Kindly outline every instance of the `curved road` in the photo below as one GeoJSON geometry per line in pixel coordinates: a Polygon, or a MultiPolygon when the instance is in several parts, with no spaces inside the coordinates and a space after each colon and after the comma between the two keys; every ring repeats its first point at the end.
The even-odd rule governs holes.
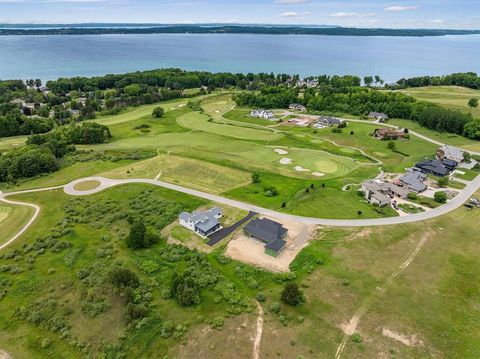
{"type": "Polygon", "coordinates": [[[293,220],[301,223],[308,224],[342,227],[354,227],[377,226],[400,224],[421,221],[437,217],[454,210],[459,207],[471,197],[480,187],[480,176],[477,176],[474,180],[467,185],[458,195],[447,203],[429,211],[401,217],[393,217],[374,219],[326,219],[293,215],[272,210],[216,195],[161,181],[153,179],[132,179],[116,180],[99,177],[90,177],[77,180],[67,184],[64,188],[65,193],[74,196],[79,196],[90,195],[118,185],[140,183],[153,185],[180,192],[244,210],[256,212],[260,214],[286,220],[293,220]],[[101,185],[94,189],[86,191],[78,191],[74,189],[75,185],[85,181],[99,181],[101,185]]]}

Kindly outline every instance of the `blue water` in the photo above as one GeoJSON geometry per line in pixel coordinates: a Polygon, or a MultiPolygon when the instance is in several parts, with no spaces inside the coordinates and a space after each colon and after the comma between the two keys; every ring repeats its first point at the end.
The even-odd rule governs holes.
{"type": "Polygon", "coordinates": [[[0,36],[0,79],[27,78],[55,79],[59,77],[89,76],[168,67],[207,71],[297,73],[302,76],[328,74],[379,75],[388,82],[395,81],[403,77],[422,75],[436,75],[469,71],[480,72],[480,35],[432,37],[369,37],[292,35],[184,34],[134,34],[126,35],[32,36],[0,36]]]}

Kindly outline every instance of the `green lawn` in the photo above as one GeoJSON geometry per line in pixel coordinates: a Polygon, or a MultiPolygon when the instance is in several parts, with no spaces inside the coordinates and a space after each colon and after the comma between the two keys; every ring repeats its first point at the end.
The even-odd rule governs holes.
{"type": "Polygon", "coordinates": [[[471,89],[457,86],[430,86],[428,87],[410,88],[404,89],[399,91],[405,94],[415,97],[416,99],[435,103],[451,109],[458,110],[464,112],[471,113],[475,118],[480,118],[480,107],[472,108],[468,106],[468,101],[472,98],[480,99],[480,90],[471,89]]]}
{"type": "Polygon", "coordinates": [[[24,206],[11,205],[0,201],[0,244],[2,244],[13,237],[28,221],[32,217],[34,213],[34,209],[30,207],[24,206]]]}

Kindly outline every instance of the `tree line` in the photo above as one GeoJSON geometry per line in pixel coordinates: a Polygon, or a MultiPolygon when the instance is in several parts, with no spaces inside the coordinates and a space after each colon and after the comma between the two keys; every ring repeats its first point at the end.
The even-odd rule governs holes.
{"type": "Polygon", "coordinates": [[[67,155],[76,152],[75,144],[91,144],[107,142],[111,137],[109,127],[95,123],[84,123],[80,125],[72,125],[67,127],[59,128],[47,134],[35,134],[30,136],[27,141],[27,145],[21,148],[0,154],[0,182],[12,182],[24,178],[30,178],[42,174],[50,173],[58,170],[61,166],[61,160],[67,155]]]}
{"type": "Polygon", "coordinates": [[[480,89],[480,77],[476,73],[472,72],[468,72],[466,73],[456,73],[448,75],[442,76],[424,76],[408,78],[403,78],[397,81],[397,83],[392,85],[388,85],[389,88],[396,89],[401,89],[411,87],[438,86],[460,86],[469,88],[474,89],[480,89]]]}

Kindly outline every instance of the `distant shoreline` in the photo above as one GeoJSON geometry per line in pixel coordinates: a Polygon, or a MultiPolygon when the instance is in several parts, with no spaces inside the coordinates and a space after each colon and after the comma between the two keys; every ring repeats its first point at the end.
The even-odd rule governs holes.
{"type": "Polygon", "coordinates": [[[437,29],[398,29],[364,28],[324,27],[288,26],[271,25],[273,26],[259,25],[254,26],[246,25],[157,25],[151,27],[147,24],[119,24],[116,28],[114,24],[91,24],[65,25],[52,28],[47,25],[41,29],[34,25],[23,24],[21,25],[8,25],[0,26],[0,35],[92,35],[115,34],[239,34],[292,35],[318,35],[341,36],[367,36],[418,37],[456,35],[465,35],[480,34],[480,30],[459,30],[437,29]]]}

